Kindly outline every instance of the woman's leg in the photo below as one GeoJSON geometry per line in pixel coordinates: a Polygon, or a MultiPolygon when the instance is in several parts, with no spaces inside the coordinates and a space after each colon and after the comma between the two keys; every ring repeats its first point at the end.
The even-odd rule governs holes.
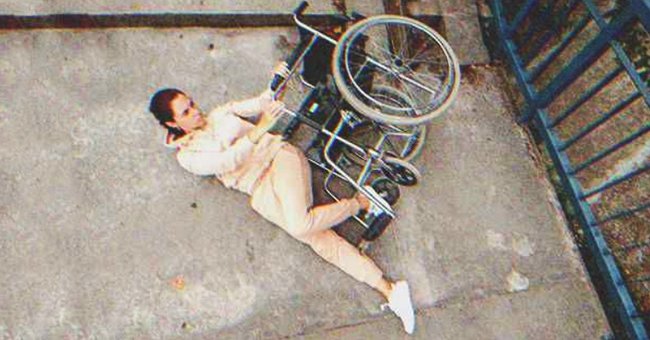
{"type": "Polygon", "coordinates": [[[376,265],[374,261],[362,253],[354,246],[338,235],[332,230],[326,230],[305,235],[297,238],[300,241],[307,244],[321,257],[328,262],[336,266],[349,275],[361,282],[365,283],[379,291],[387,298],[391,288],[390,283],[384,279],[382,270],[376,265]]]}
{"type": "Polygon", "coordinates": [[[360,208],[359,202],[355,199],[342,199],[338,202],[312,207],[313,203],[311,176],[311,170],[307,160],[303,153],[292,145],[287,145],[280,150],[274,159],[269,174],[275,196],[279,201],[284,219],[284,227],[290,233],[296,237],[325,230],[341,223],[358,212],[360,208]]]}
{"type": "Polygon", "coordinates": [[[335,203],[312,207],[313,202],[310,167],[307,160],[301,151],[292,146],[285,146],[275,157],[270,174],[274,193],[279,201],[285,225],[281,226],[300,241],[307,244],[320,256],[357,280],[363,282],[380,291],[387,298],[391,289],[390,283],[384,279],[382,270],[368,257],[360,253],[358,249],[329,229],[355,214],[359,211],[359,202],[355,199],[343,199],[335,203]]]}

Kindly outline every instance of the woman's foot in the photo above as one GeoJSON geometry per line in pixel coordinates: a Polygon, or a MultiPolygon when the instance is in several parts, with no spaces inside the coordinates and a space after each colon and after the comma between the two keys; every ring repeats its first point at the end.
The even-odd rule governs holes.
{"type": "Polygon", "coordinates": [[[398,281],[390,285],[393,287],[387,296],[388,302],[388,306],[401,320],[405,330],[408,334],[412,334],[414,332],[415,324],[415,319],[414,310],[410,294],[410,290],[407,281],[398,281]]]}
{"type": "Polygon", "coordinates": [[[373,188],[370,186],[364,186],[365,190],[372,196],[375,201],[381,202],[382,207],[374,203],[364,194],[358,191],[354,197],[360,205],[360,210],[369,214],[377,216],[385,212],[386,210],[391,208],[390,204],[373,188]]]}

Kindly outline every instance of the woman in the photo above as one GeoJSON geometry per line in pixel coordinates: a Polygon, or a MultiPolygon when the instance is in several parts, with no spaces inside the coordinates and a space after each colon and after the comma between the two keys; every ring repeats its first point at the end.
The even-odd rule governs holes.
{"type": "Polygon", "coordinates": [[[297,148],[283,141],[280,136],[268,133],[283,112],[284,104],[272,99],[271,91],[266,91],[259,96],[240,102],[232,102],[213,110],[207,114],[203,113],[189,96],[177,89],[161,89],[151,99],[150,110],[163,127],[168,130],[166,145],[177,149],[176,157],[182,167],[196,175],[215,175],[225,186],[250,195],[252,208],[268,220],[282,228],[297,240],[307,244],[319,255],[359,281],[366,283],[380,292],[388,301],[389,308],[399,316],[409,334],[414,330],[414,314],[408,284],[404,281],[392,282],[384,278],[382,272],[373,261],[330,229],[362,210],[372,209],[372,203],[362,194],[330,204],[313,206],[310,166],[304,154],[297,148]],[[248,120],[258,120],[256,125],[248,120]]]}

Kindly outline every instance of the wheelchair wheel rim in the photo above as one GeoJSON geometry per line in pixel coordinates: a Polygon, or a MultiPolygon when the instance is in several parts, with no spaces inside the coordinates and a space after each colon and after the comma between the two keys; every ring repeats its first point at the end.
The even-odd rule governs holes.
{"type": "Polygon", "coordinates": [[[458,90],[460,79],[460,70],[456,57],[446,41],[436,32],[425,25],[413,19],[397,16],[386,15],[369,18],[356,24],[346,32],[339,42],[334,61],[335,79],[345,99],[356,109],[374,119],[387,123],[399,125],[413,125],[425,122],[439,115],[451,104],[458,90]],[[395,88],[399,91],[409,94],[415,104],[412,108],[397,107],[384,102],[377,98],[357,79],[361,68],[368,67],[369,59],[361,58],[365,55],[364,44],[368,44],[370,54],[377,56],[378,62],[382,62],[383,71],[375,69],[368,78],[372,78],[372,87],[376,84],[395,88]],[[390,41],[386,32],[382,38],[379,30],[400,32],[405,38],[398,53],[403,55],[396,59],[387,48],[373,42],[372,35],[380,35],[379,40],[390,41]],[[424,93],[424,89],[414,90],[414,85],[403,78],[411,75],[421,81],[425,80],[436,91],[424,93]],[[413,41],[418,42],[412,47],[408,47],[413,41]],[[436,55],[437,59],[428,57],[436,55]],[[408,55],[404,50],[409,50],[408,55]]]}
{"type": "MultiPolygon", "coordinates": [[[[391,105],[383,101],[378,100],[370,94],[360,88],[353,75],[354,70],[349,57],[351,53],[355,53],[351,47],[355,46],[355,41],[366,38],[364,53],[369,54],[367,50],[371,49],[373,53],[368,55],[388,69],[383,69],[383,75],[374,80],[386,80],[390,83],[385,86],[401,85],[400,89],[409,95],[418,107],[412,109],[418,116],[424,111],[430,111],[431,107],[439,105],[441,97],[445,96],[450,86],[442,86],[443,83],[449,83],[449,81],[442,81],[433,74],[425,72],[417,72],[413,69],[423,65],[429,66],[442,64],[437,61],[429,60],[434,58],[435,51],[444,56],[446,73],[443,78],[448,79],[453,70],[448,51],[443,48],[438,48],[441,46],[440,37],[432,34],[430,30],[425,30],[409,21],[398,18],[394,18],[381,22],[375,22],[360,28],[353,35],[346,47],[345,60],[344,66],[348,75],[348,79],[358,92],[369,101],[379,106],[398,111],[410,110],[391,105]],[[411,52],[412,56],[408,55],[410,40],[416,41],[420,40],[424,48],[411,52]],[[435,96],[431,101],[421,98],[425,92],[429,92],[435,96]],[[418,102],[428,102],[425,107],[421,108],[418,102]],[[380,36],[385,30],[386,36],[380,36]],[[397,34],[401,37],[393,37],[397,34]],[[404,41],[398,42],[398,38],[404,41]]],[[[444,74],[440,68],[437,73],[444,74]]]]}

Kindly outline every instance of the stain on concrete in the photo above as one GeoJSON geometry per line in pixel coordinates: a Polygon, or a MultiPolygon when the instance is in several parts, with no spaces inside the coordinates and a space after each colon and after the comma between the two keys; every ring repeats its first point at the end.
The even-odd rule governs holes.
{"type": "MultiPolygon", "coordinates": [[[[158,336],[166,336],[177,335],[180,329],[186,333],[193,333],[214,332],[235,324],[246,318],[252,313],[258,297],[257,289],[253,284],[249,283],[243,275],[231,274],[224,277],[212,277],[205,281],[199,282],[187,281],[184,290],[170,289],[169,285],[162,287],[157,304],[158,308],[153,313],[158,319],[158,326],[150,329],[156,329],[158,336]],[[182,328],[183,323],[192,327],[182,328]]],[[[145,317],[140,322],[146,321],[148,312],[139,311],[139,318],[145,317]]]]}
{"type": "Polygon", "coordinates": [[[255,259],[255,255],[253,246],[250,241],[251,240],[247,240],[246,243],[246,254],[248,262],[253,263],[255,259]]]}
{"type": "Polygon", "coordinates": [[[514,268],[506,278],[507,282],[507,290],[510,292],[519,292],[527,290],[529,286],[529,279],[525,276],[518,272],[514,268]]]}

